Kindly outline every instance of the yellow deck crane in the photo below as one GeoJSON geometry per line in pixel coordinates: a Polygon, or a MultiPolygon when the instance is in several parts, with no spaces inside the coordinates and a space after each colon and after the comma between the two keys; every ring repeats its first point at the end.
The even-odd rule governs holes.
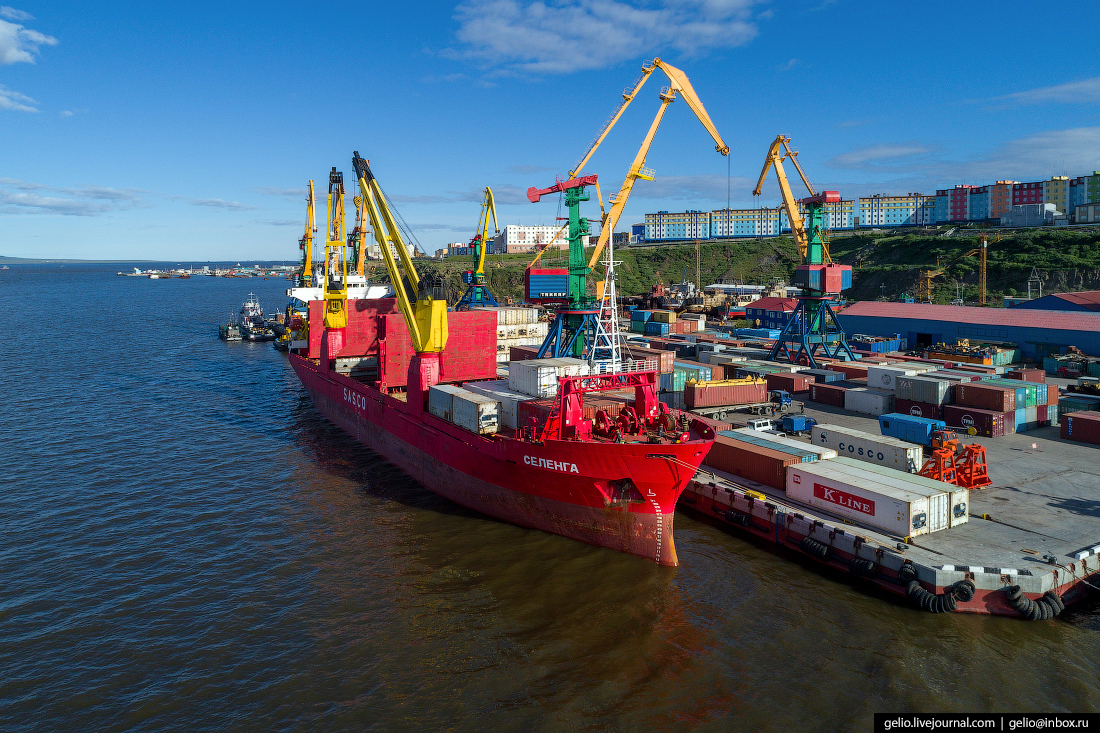
{"type": "Polygon", "coordinates": [[[446,297],[433,297],[432,289],[422,282],[415,268],[393,212],[367,161],[354,151],[353,164],[365,210],[370,220],[373,233],[381,253],[407,327],[415,354],[409,365],[406,403],[410,412],[417,413],[423,411],[429,388],[439,382],[441,371],[440,357],[446,346],[448,338],[448,319],[446,297]],[[415,298],[411,299],[405,287],[395,256],[395,249],[415,298]]]}
{"type": "Polygon", "coordinates": [[[347,324],[347,270],[344,199],[345,195],[342,173],[332,167],[329,178],[328,201],[328,214],[324,271],[324,298],[325,302],[324,323],[326,329],[337,330],[345,328],[347,324]]]}
{"type": "Polygon", "coordinates": [[[313,236],[317,232],[315,214],[316,199],[313,180],[310,180],[308,188],[306,224],[305,233],[299,241],[299,246],[302,251],[302,261],[297,284],[302,287],[311,287],[313,279],[312,266],[312,248],[313,236]]]}
{"type": "Polygon", "coordinates": [[[818,367],[815,355],[820,349],[829,358],[854,360],[854,355],[828,301],[852,285],[852,267],[832,263],[825,234],[826,206],[840,201],[839,191],[816,192],[798,162],[797,153],[790,148],[790,138],[779,134],[769,147],[753,196],[759,196],[770,169],[774,168],[790,227],[798,247],[802,262],[795,269],[793,283],[802,288],[798,306],[774,343],[768,358],[818,367]],[[794,165],[811,196],[800,200],[795,199],[783,166],[783,161],[789,159],[794,165]]]}
{"type": "Polygon", "coordinates": [[[669,80],[669,85],[661,89],[660,95],[661,105],[636,155],[618,192],[610,197],[611,208],[604,215],[599,236],[588,264],[589,269],[594,267],[607,244],[627,203],[637,179],[653,180],[655,172],[645,166],[646,157],[658,128],[668,107],[680,94],[715,142],[717,152],[724,156],[728,156],[730,148],[725,144],[684,72],[657,58],[651,62],[643,64],[642,73],[633,86],[623,93],[623,101],[608,120],[577,165],[568,173],[571,179],[576,177],[595,152],[654,71],[660,69],[669,80]]]}
{"type": "Polygon", "coordinates": [[[455,311],[464,311],[477,306],[491,306],[496,307],[498,303],[487,287],[484,271],[485,258],[489,245],[489,218],[492,217],[494,233],[499,235],[499,227],[494,197],[491,188],[486,186],[477,227],[469,245],[476,269],[462,273],[464,281],[468,284],[468,288],[455,307],[455,311]]]}

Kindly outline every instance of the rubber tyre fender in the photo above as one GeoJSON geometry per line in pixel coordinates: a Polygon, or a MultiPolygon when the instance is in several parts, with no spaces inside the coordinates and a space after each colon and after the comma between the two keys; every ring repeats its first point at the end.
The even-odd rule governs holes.
{"type": "Polygon", "coordinates": [[[943,599],[942,603],[944,612],[955,612],[957,609],[957,602],[955,593],[953,589],[949,589],[940,597],[943,599]]]}
{"type": "Polygon", "coordinates": [[[917,574],[916,570],[912,563],[907,561],[903,565],[898,572],[898,581],[903,584],[908,584],[916,580],[917,574]]]}
{"type": "Polygon", "coordinates": [[[958,600],[964,602],[969,602],[974,598],[975,592],[975,586],[970,580],[962,580],[953,585],[953,595],[958,600]]]}
{"type": "Polygon", "coordinates": [[[1045,621],[1050,620],[1054,617],[1054,610],[1050,604],[1044,598],[1035,602],[1040,611],[1040,619],[1045,621]]]}
{"type": "Polygon", "coordinates": [[[745,527],[749,527],[752,519],[745,513],[731,508],[724,514],[727,521],[738,526],[745,527]]]}
{"type": "Polygon", "coordinates": [[[1052,608],[1054,615],[1058,615],[1065,610],[1065,605],[1060,596],[1055,591],[1051,590],[1046,592],[1043,597],[1043,598],[1052,608]]]}

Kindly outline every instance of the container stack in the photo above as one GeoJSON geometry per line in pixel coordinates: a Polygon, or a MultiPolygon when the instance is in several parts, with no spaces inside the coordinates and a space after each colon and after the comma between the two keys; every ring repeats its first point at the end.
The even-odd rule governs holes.
{"type": "Polygon", "coordinates": [[[1096,445],[1100,445],[1100,412],[1078,412],[1066,416],[1062,422],[1061,429],[1061,438],[1096,445]]]}
{"type": "Polygon", "coordinates": [[[477,434],[492,434],[497,432],[500,424],[500,403],[492,397],[477,393],[452,385],[435,385],[430,388],[428,401],[429,413],[446,421],[477,434]]]}
{"type": "Polygon", "coordinates": [[[476,307],[471,310],[495,312],[497,316],[497,362],[506,362],[511,360],[511,347],[516,346],[540,346],[545,339],[548,332],[548,323],[539,321],[539,309],[527,307],[476,307]]]}

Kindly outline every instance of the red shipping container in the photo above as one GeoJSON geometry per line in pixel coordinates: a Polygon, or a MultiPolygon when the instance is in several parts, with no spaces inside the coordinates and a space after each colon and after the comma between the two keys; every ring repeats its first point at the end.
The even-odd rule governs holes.
{"type": "Polygon", "coordinates": [[[510,349],[509,361],[520,361],[536,359],[539,347],[529,346],[512,346],[510,349]]]}
{"type": "Polygon", "coordinates": [[[622,352],[623,359],[646,360],[658,360],[658,373],[671,373],[674,368],[674,364],[676,357],[675,351],[667,350],[650,349],[638,347],[631,344],[623,345],[622,352]]]}
{"type": "Polygon", "coordinates": [[[844,404],[844,394],[848,388],[826,383],[813,383],[809,385],[809,399],[812,401],[837,407],[843,408],[844,404]]]}
{"type": "Polygon", "coordinates": [[[1039,383],[1044,383],[1046,374],[1044,369],[1018,369],[1006,372],[1005,377],[1011,379],[1017,379],[1023,381],[1039,383]]]}
{"type": "Polygon", "coordinates": [[[765,382],[759,381],[737,384],[723,385],[690,383],[684,386],[685,403],[689,409],[701,407],[717,407],[731,405],[757,404],[767,402],[767,386],[765,382]]]}
{"type": "Polygon", "coordinates": [[[801,460],[798,456],[777,451],[718,435],[710,451],[704,460],[704,464],[749,480],[779,489],[784,489],[786,484],[786,466],[798,464],[801,460]]]}
{"type": "Polygon", "coordinates": [[[1061,438],[1096,445],[1100,445],[1100,412],[1075,412],[1061,417],[1061,438]]]}
{"type": "Polygon", "coordinates": [[[1049,384],[1047,390],[1048,406],[1057,406],[1060,395],[1060,391],[1057,385],[1049,384]]]}
{"type": "Polygon", "coordinates": [[[1014,432],[1014,411],[1006,413],[955,405],[945,405],[943,409],[944,414],[943,419],[948,427],[966,430],[972,427],[977,430],[977,434],[987,437],[1000,437],[1014,432]]]}
{"type": "Polygon", "coordinates": [[[962,406],[973,407],[1000,413],[1013,411],[1016,406],[1016,397],[1015,390],[1009,388],[986,384],[980,382],[976,383],[958,383],[955,388],[955,404],[962,406]]]}
{"type": "Polygon", "coordinates": [[[1048,405],[1037,405],[1036,408],[1037,421],[1041,424],[1049,424],[1048,417],[1048,405]]]}
{"type": "Polygon", "coordinates": [[[733,429],[733,424],[728,422],[721,421],[698,415],[692,415],[691,427],[697,432],[702,432],[700,426],[707,427],[714,431],[715,436],[720,431],[727,431],[733,429]]]}
{"type": "Polygon", "coordinates": [[[851,362],[838,362],[831,365],[829,368],[834,371],[838,371],[844,373],[849,379],[858,378],[866,378],[867,372],[867,366],[851,362]]]}
{"type": "Polygon", "coordinates": [[[895,407],[894,412],[919,417],[934,419],[943,419],[942,414],[942,406],[934,404],[895,398],[895,407]]]}
{"type": "Polygon", "coordinates": [[[815,383],[813,377],[795,373],[774,373],[766,375],[765,379],[769,390],[784,390],[791,393],[800,393],[808,391],[811,384],[815,383]]]}

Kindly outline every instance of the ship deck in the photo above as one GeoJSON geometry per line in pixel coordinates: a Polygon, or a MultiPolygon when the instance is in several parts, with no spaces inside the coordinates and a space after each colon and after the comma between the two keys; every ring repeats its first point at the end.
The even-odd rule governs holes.
{"type": "MultiPolygon", "coordinates": [[[[1057,426],[998,438],[969,437],[966,441],[985,445],[992,486],[970,492],[970,521],[953,528],[915,538],[900,550],[901,539],[870,528],[856,526],[838,516],[787,500],[785,492],[704,467],[695,478],[701,484],[715,483],[724,488],[743,486],[762,493],[780,509],[860,536],[898,561],[910,560],[918,569],[921,582],[941,589],[965,578],[994,591],[1007,584],[1019,584],[1027,592],[1040,593],[1057,587],[1064,593],[1088,576],[1091,585],[1100,585],[1097,575],[1100,564],[1100,448],[1060,439],[1057,426]]],[[[814,403],[807,403],[806,414],[821,423],[841,425],[878,434],[877,419],[814,403]]],[[[699,513],[708,513],[697,505],[690,508],[699,513]]]]}

